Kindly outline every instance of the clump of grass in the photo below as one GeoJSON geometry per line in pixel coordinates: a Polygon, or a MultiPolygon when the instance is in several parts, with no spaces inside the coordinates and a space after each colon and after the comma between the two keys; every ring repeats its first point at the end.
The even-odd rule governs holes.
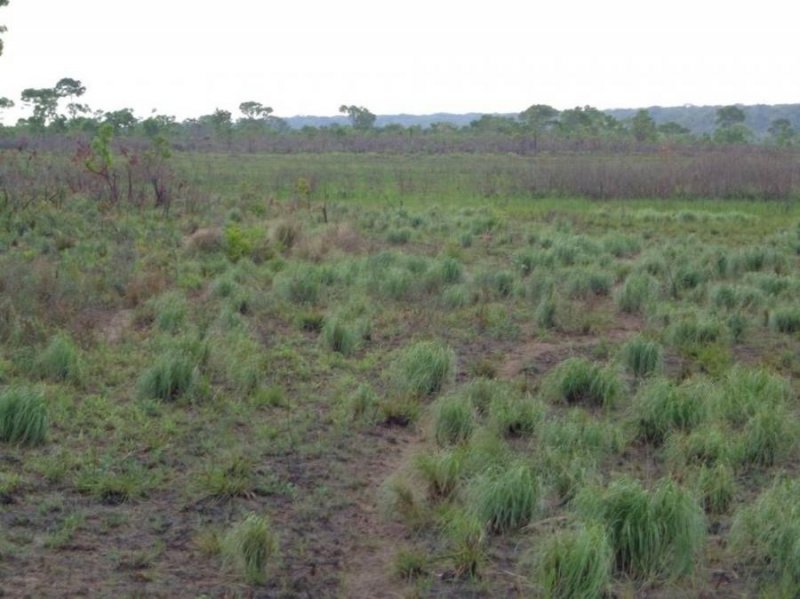
{"type": "Polygon", "coordinates": [[[584,358],[574,357],[561,362],[547,378],[546,385],[550,397],[570,404],[581,403],[597,406],[610,407],[621,397],[623,389],[622,384],[616,372],[609,368],[603,368],[584,358]]]}
{"type": "Polygon", "coordinates": [[[65,334],[57,334],[50,342],[36,361],[36,369],[41,377],[56,382],[68,381],[76,383],[80,381],[81,375],[78,349],[70,337],[65,334]]]}
{"type": "Polygon", "coordinates": [[[351,420],[355,422],[361,422],[365,424],[373,424],[378,421],[380,410],[380,402],[378,396],[370,385],[366,384],[361,384],[352,395],[349,396],[346,401],[347,412],[351,420]]]}
{"type": "Polygon", "coordinates": [[[45,441],[48,423],[47,408],[43,395],[39,392],[30,389],[18,387],[8,387],[0,395],[0,441],[8,443],[33,446],[41,444],[45,441]]]}
{"type": "Polygon", "coordinates": [[[389,426],[396,426],[405,427],[417,421],[420,415],[421,411],[420,401],[417,397],[408,395],[399,395],[401,396],[388,397],[381,401],[378,406],[380,421],[389,426]]]}
{"type": "Polygon", "coordinates": [[[170,353],[160,358],[157,363],[145,372],[140,378],[138,384],[139,397],[159,399],[166,401],[174,401],[188,394],[196,382],[197,376],[196,364],[190,357],[182,353],[170,353]]]}
{"type": "Polygon", "coordinates": [[[425,575],[429,561],[429,557],[424,553],[419,551],[406,549],[402,549],[394,556],[393,566],[394,575],[403,580],[411,581],[425,575]]]}
{"type": "Polygon", "coordinates": [[[763,467],[769,467],[778,463],[791,452],[797,443],[797,420],[782,406],[759,406],[758,411],[750,418],[744,427],[740,458],[744,462],[763,467]]]}
{"type": "Polygon", "coordinates": [[[243,497],[252,493],[255,482],[252,462],[239,454],[228,458],[224,463],[214,465],[208,468],[200,480],[200,491],[209,496],[224,499],[235,497],[243,497]]]}
{"type": "Polygon", "coordinates": [[[534,316],[537,324],[544,329],[554,329],[558,327],[558,303],[556,293],[551,293],[542,297],[537,306],[534,316]]]}
{"type": "Polygon", "coordinates": [[[293,269],[280,273],[275,282],[276,287],[283,296],[290,301],[297,304],[314,304],[318,301],[320,293],[320,280],[319,273],[311,267],[307,266],[299,266],[293,269]]]}
{"type": "Polygon", "coordinates": [[[733,501],[735,493],[735,483],[733,469],[728,464],[718,463],[710,467],[705,465],[701,466],[697,476],[697,491],[706,512],[713,514],[723,514],[728,511],[733,501]]]}
{"type": "Polygon", "coordinates": [[[278,549],[278,539],[268,518],[254,513],[250,513],[227,533],[222,542],[221,547],[224,564],[238,572],[248,584],[264,584],[268,578],[267,568],[277,559],[278,549]]]}
{"type": "Polygon", "coordinates": [[[541,495],[540,485],[529,466],[521,463],[504,468],[490,469],[472,480],[468,494],[472,508],[479,520],[493,533],[503,533],[520,528],[529,523],[534,514],[538,511],[541,495]]]}
{"type": "Polygon", "coordinates": [[[530,397],[513,394],[503,394],[492,399],[488,411],[492,424],[498,432],[507,437],[519,437],[533,434],[539,423],[543,420],[545,409],[543,405],[530,397]]]}
{"type": "Polygon", "coordinates": [[[440,267],[441,277],[442,281],[446,284],[460,283],[463,278],[463,267],[459,261],[454,258],[445,258],[442,262],[440,267]]]}
{"type": "Polygon", "coordinates": [[[350,356],[357,350],[362,340],[359,332],[347,324],[341,319],[336,317],[332,317],[325,320],[325,323],[322,329],[322,338],[329,349],[345,356],[350,356]]]}
{"type": "Polygon", "coordinates": [[[800,584],[800,561],[797,554],[800,546],[800,505],[797,500],[800,495],[800,479],[786,479],[775,481],[770,488],[763,492],[753,504],[743,508],[736,514],[731,532],[731,551],[751,568],[755,577],[765,583],[772,582],[778,584],[783,591],[779,596],[794,596],[800,584]]]}
{"type": "Polygon", "coordinates": [[[622,356],[625,364],[629,371],[637,377],[641,378],[660,373],[663,369],[663,349],[659,343],[645,339],[641,337],[637,337],[626,343],[623,349],[622,356]]]}
{"type": "Polygon", "coordinates": [[[387,241],[392,244],[397,245],[403,245],[408,243],[411,238],[411,232],[408,228],[391,229],[387,235],[387,241]]]}
{"type": "Polygon", "coordinates": [[[693,464],[711,466],[718,464],[733,464],[738,460],[739,450],[732,431],[718,424],[713,424],[707,427],[687,433],[674,432],[667,437],[665,444],[665,451],[668,461],[680,468],[688,464],[693,464]]]}
{"type": "Polygon", "coordinates": [[[459,577],[475,578],[479,576],[481,568],[487,559],[485,545],[486,539],[485,528],[481,521],[471,510],[453,509],[446,516],[444,528],[450,550],[450,556],[453,563],[455,575],[459,577]]]}
{"type": "Polygon", "coordinates": [[[690,431],[706,419],[708,412],[708,408],[702,397],[702,392],[696,393],[685,387],[680,389],[667,379],[656,379],[640,390],[635,398],[633,406],[639,438],[648,442],[660,445],[672,430],[690,431]]]}
{"type": "Polygon", "coordinates": [[[800,331],[800,309],[793,306],[785,306],[787,307],[778,308],[772,311],[769,317],[769,327],[778,332],[791,334],[800,331]]]}
{"type": "Polygon", "coordinates": [[[160,330],[169,333],[178,333],[186,320],[188,306],[184,296],[176,292],[172,292],[164,295],[155,300],[154,305],[156,315],[155,320],[156,324],[160,330]]]}
{"type": "Polygon", "coordinates": [[[537,578],[547,597],[554,599],[591,599],[603,596],[610,582],[613,562],[613,553],[606,533],[602,526],[594,524],[558,532],[546,540],[538,564],[537,578]]]}
{"type": "Polygon", "coordinates": [[[426,483],[429,496],[434,499],[447,499],[452,495],[458,486],[464,472],[466,454],[463,448],[454,448],[421,455],[414,462],[416,468],[426,483]]]}
{"type": "Polygon", "coordinates": [[[436,403],[434,410],[434,433],[437,444],[441,447],[466,442],[470,437],[475,427],[475,418],[473,408],[468,399],[458,396],[444,397],[436,403]]]}
{"type": "Polygon", "coordinates": [[[715,413],[734,426],[742,426],[764,407],[774,409],[785,405],[791,399],[791,392],[788,382],[784,379],[762,368],[748,368],[737,366],[728,371],[722,380],[720,387],[720,392],[715,395],[715,413]]]}
{"type": "Polygon", "coordinates": [[[656,577],[683,577],[691,572],[697,555],[705,540],[705,524],[702,510],[689,493],[670,480],[661,480],[652,491],[645,490],[639,482],[623,477],[611,483],[605,491],[598,493],[597,489],[587,489],[578,499],[578,504],[586,516],[604,525],[614,556],[614,562],[617,570],[630,576],[641,579],[656,577]]]}
{"type": "Polygon", "coordinates": [[[651,276],[643,273],[633,273],[627,278],[617,294],[616,299],[617,306],[622,312],[634,314],[643,312],[647,306],[657,298],[659,287],[657,280],[651,276]]]}
{"type": "Polygon", "coordinates": [[[705,345],[716,342],[722,335],[722,328],[720,324],[717,320],[693,316],[681,319],[671,325],[667,334],[670,343],[678,347],[687,347],[699,345],[705,345]]]}
{"type": "Polygon", "coordinates": [[[442,294],[442,301],[445,307],[452,309],[462,308],[473,303],[474,299],[473,295],[469,287],[463,284],[458,284],[446,288],[442,294]]]}
{"type": "Polygon", "coordinates": [[[612,278],[606,272],[584,269],[578,269],[571,272],[567,279],[566,286],[567,294],[570,298],[577,299],[588,299],[594,296],[605,296],[609,294],[613,283],[612,278]]]}
{"type": "Polygon", "coordinates": [[[491,404],[494,399],[510,393],[507,383],[493,379],[484,377],[479,377],[469,383],[463,390],[464,394],[469,400],[478,413],[482,415],[487,413],[491,404]]]}
{"type": "Polygon", "coordinates": [[[414,344],[407,348],[400,358],[399,366],[400,386],[407,392],[415,396],[430,396],[440,392],[454,373],[455,361],[455,354],[450,347],[439,341],[422,341],[414,344]]]}

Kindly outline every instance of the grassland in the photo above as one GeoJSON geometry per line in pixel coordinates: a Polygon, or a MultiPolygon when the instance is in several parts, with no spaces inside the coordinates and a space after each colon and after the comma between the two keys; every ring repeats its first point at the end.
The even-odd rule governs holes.
{"type": "Polygon", "coordinates": [[[800,517],[796,508],[800,355],[800,211],[790,202],[532,199],[516,179],[524,159],[509,157],[178,155],[185,186],[168,211],[109,205],[78,196],[6,210],[0,216],[0,582],[5,596],[556,597],[797,596],[800,517]]]}

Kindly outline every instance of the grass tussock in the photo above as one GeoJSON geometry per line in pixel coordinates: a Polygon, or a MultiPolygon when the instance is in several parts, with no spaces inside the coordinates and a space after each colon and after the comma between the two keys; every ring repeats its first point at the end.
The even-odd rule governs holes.
{"type": "Polygon", "coordinates": [[[597,365],[584,358],[574,357],[566,360],[559,364],[547,378],[546,385],[547,393],[552,399],[564,402],[568,404],[586,404],[592,406],[610,407],[617,403],[623,393],[623,384],[616,372],[610,368],[597,365]]]}
{"type": "Polygon", "coordinates": [[[524,464],[516,464],[503,469],[491,469],[472,480],[468,491],[471,506],[477,518],[491,531],[498,534],[521,528],[529,523],[531,519],[538,510],[541,499],[541,488],[530,467],[524,464]]]}
{"type": "Polygon", "coordinates": [[[0,441],[13,444],[34,446],[42,444],[46,438],[48,423],[47,407],[44,397],[41,393],[28,388],[10,387],[0,393],[0,441]]]}
{"type": "Polygon", "coordinates": [[[274,564],[278,555],[278,538],[269,519],[265,516],[250,513],[240,522],[235,525],[224,537],[221,546],[223,561],[225,565],[236,572],[249,584],[257,585],[264,584],[268,579],[268,568],[274,564]]]}
{"type": "Polygon", "coordinates": [[[557,532],[545,540],[538,562],[536,580],[543,589],[545,596],[555,599],[591,599],[603,596],[610,583],[613,563],[613,553],[606,532],[602,526],[594,524],[557,532]]]}
{"type": "Polygon", "coordinates": [[[400,357],[399,386],[405,391],[415,396],[422,397],[435,395],[442,390],[454,374],[455,362],[455,354],[451,348],[442,342],[438,341],[422,341],[414,344],[407,348],[400,357]]]}

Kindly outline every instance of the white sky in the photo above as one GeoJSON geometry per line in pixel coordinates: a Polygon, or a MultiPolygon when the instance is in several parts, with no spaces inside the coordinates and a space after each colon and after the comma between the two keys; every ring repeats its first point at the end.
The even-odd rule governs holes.
{"type": "MultiPolygon", "coordinates": [[[[704,0],[508,1],[476,2],[345,0],[273,2],[266,0],[14,0],[0,11],[0,23],[6,24],[5,53],[0,59],[0,93],[18,102],[23,87],[52,87],[61,76],[80,79],[89,90],[83,100],[96,109],[133,108],[140,118],[153,109],[182,118],[210,113],[217,107],[233,110],[244,100],[257,100],[273,107],[277,115],[336,114],[341,103],[364,105],[377,114],[451,112],[519,112],[535,102],[562,108],[588,104],[602,108],[660,105],[800,102],[800,58],[796,30],[800,8],[787,0],[742,3],[704,0]]],[[[8,113],[7,122],[21,113],[8,113]]]]}

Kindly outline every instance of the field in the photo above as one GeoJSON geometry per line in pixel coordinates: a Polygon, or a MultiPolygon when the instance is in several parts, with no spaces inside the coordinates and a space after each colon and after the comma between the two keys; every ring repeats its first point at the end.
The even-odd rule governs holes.
{"type": "Polygon", "coordinates": [[[174,157],[184,185],[166,209],[107,203],[80,193],[3,207],[0,222],[0,596],[283,597],[796,597],[800,588],[800,534],[797,379],[800,374],[800,213],[793,201],[588,199],[553,197],[524,183],[525,158],[510,156],[240,155],[184,154],[174,157]]]}

